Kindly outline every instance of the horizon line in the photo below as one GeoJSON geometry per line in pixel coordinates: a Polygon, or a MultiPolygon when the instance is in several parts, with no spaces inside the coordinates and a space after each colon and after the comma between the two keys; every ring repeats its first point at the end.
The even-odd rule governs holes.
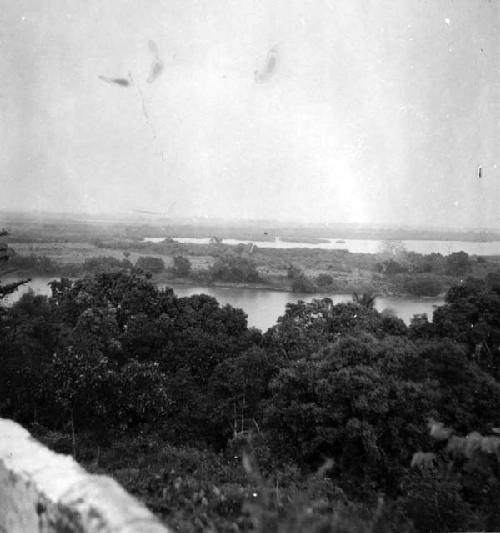
{"type": "Polygon", "coordinates": [[[190,216],[170,215],[166,213],[148,211],[139,209],[115,212],[98,212],[51,211],[40,209],[28,209],[0,208],[0,215],[13,216],[76,219],[86,219],[90,221],[98,219],[113,220],[129,218],[133,221],[144,220],[160,222],[202,224],[240,224],[292,225],[296,227],[321,227],[336,226],[345,228],[399,230],[464,233],[471,232],[489,232],[500,233],[500,228],[472,226],[463,227],[436,225],[437,226],[409,224],[393,222],[344,222],[332,220],[316,221],[307,221],[296,219],[247,218],[225,217],[210,217],[202,215],[190,216]]]}

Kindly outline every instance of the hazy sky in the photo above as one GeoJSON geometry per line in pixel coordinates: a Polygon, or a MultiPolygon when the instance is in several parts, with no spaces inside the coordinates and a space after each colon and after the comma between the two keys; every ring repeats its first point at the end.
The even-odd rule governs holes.
{"type": "Polygon", "coordinates": [[[485,0],[0,0],[0,207],[93,213],[150,210],[180,216],[281,219],[500,228],[500,2],[485,0]],[[156,42],[165,71],[151,84],[146,82],[153,57],[147,43],[156,42]],[[273,73],[256,80],[255,72],[263,72],[270,49],[277,59],[273,73]],[[129,78],[129,72],[134,83],[127,87],[106,83],[97,76],[129,78]],[[479,164],[484,177],[478,179],[479,164]]]}

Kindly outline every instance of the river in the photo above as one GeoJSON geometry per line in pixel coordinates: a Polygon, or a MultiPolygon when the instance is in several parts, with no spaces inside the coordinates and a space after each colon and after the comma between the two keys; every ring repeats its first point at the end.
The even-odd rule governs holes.
{"type": "MultiPolygon", "coordinates": [[[[275,324],[279,316],[283,314],[287,303],[296,302],[300,299],[310,302],[313,298],[328,297],[336,303],[353,301],[350,294],[306,294],[239,288],[204,287],[170,284],[164,284],[159,287],[166,286],[172,287],[178,296],[184,297],[202,293],[215,297],[222,304],[228,304],[244,310],[248,317],[248,325],[264,330],[275,324]]],[[[408,324],[414,314],[427,313],[430,320],[435,307],[443,304],[443,299],[437,298],[426,298],[422,299],[397,297],[377,297],[375,303],[375,308],[380,311],[387,309],[391,310],[408,324]]],[[[30,283],[19,288],[17,292],[6,298],[4,302],[9,305],[19,299],[23,293],[32,290],[37,294],[50,295],[50,288],[48,284],[54,278],[48,277],[35,277],[30,283]]],[[[5,277],[1,282],[5,284],[16,280],[5,277]]]]}
{"type": "MultiPolygon", "coordinates": [[[[402,245],[406,251],[423,254],[440,253],[445,256],[456,252],[463,251],[471,255],[500,255],[500,241],[489,241],[485,242],[469,241],[418,240],[386,241],[371,239],[344,239],[340,238],[322,239],[323,242],[286,242],[276,236],[275,240],[263,241],[251,241],[259,248],[289,249],[295,248],[339,250],[344,249],[352,253],[377,253],[382,251],[392,244],[396,246],[402,245]]],[[[190,244],[208,244],[210,238],[173,237],[176,242],[190,244]]],[[[223,244],[234,245],[252,242],[233,239],[224,239],[223,244]]],[[[164,241],[166,237],[146,237],[143,241],[156,243],[164,241]]]]}

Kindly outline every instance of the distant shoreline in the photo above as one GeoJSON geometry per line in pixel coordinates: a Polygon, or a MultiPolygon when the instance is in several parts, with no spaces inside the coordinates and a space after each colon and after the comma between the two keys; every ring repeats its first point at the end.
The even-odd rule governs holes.
{"type": "MultiPolygon", "coordinates": [[[[162,274],[155,274],[150,279],[151,283],[160,288],[167,287],[173,288],[175,293],[175,286],[180,286],[204,289],[239,289],[241,290],[274,292],[294,295],[299,298],[316,298],[320,299],[332,296],[339,296],[349,294],[366,292],[362,288],[348,287],[344,289],[337,289],[313,292],[295,292],[289,287],[265,284],[264,283],[222,282],[220,281],[208,283],[201,280],[194,280],[186,278],[169,278],[162,274]]],[[[93,274],[89,272],[78,276],[67,276],[59,274],[39,274],[27,271],[14,271],[0,277],[0,281],[4,283],[9,283],[17,280],[29,278],[33,281],[36,279],[57,280],[63,278],[67,278],[73,280],[81,279],[87,276],[92,276],[93,274]]],[[[390,291],[373,291],[374,297],[387,298],[398,298],[424,302],[427,300],[431,300],[444,297],[446,291],[436,296],[416,296],[406,292],[390,291]]]]}
{"type": "MultiPolygon", "coordinates": [[[[291,288],[253,283],[242,283],[220,282],[209,283],[199,282],[192,280],[175,278],[163,280],[159,277],[153,276],[150,280],[157,286],[168,286],[170,282],[175,285],[180,285],[188,287],[193,287],[223,289],[239,289],[285,293],[306,297],[310,297],[327,298],[329,294],[333,296],[340,295],[351,294],[356,292],[361,293],[366,292],[359,288],[351,288],[330,290],[314,292],[294,292],[291,288]]],[[[378,291],[374,291],[375,297],[388,297],[410,299],[416,301],[425,301],[444,297],[446,291],[436,296],[416,296],[406,292],[386,291],[387,292],[378,291]]]]}

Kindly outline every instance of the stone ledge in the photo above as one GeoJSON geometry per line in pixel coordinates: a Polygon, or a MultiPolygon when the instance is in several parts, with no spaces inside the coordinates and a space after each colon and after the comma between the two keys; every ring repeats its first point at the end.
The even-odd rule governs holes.
{"type": "Polygon", "coordinates": [[[106,533],[166,533],[170,532],[145,506],[130,495],[116,482],[109,477],[89,474],[70,457],[54,453],[32,438],[27,430],[10,420],[0,419],[0,532],[17,533],[51,532],[106,533]]]}

